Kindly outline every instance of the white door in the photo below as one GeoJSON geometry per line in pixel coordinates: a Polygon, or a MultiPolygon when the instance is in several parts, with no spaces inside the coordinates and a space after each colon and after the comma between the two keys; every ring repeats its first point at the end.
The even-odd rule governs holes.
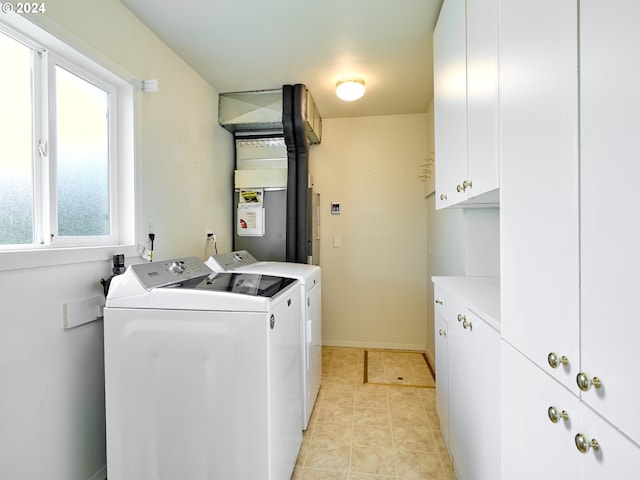
{"type": "Polygon", "coordinates": [[[467,95],[468,141],[467,178],[472,185],[466,193],[471,197],[499,188],[498,95],[498,0],[467,0],[467,20],[466,24],[467,38],[467,95]]]}
{"type": "Polygon", "coordinates": [[[578,452],[577,446],[574,455],[580,457],[581,480],[600,480],[605,479],[628,480],[637,480],[640,475],[640,448],[619,432],[615,428],[586,406],[584,406],[582,412],[582,419],[579,434],[581,434],[589,448],[584,454],[578,452]],[[594,450],[590,442],[595,439],[599,450],[594,450]]]}
{"type": "Polygon", "coordinates": [[[579,368],[579,296],[578,125],[577,0],[511,0],[500,2],[499,17],[501,158],[500,163],[501,268],[502,336],[566,385],[575,388],[575,376],[579,368]],[[547,365],[547,356],[552,352],[568,358],[568,365],[553,369],[547,365]]]}
{"type": "Polygon", "coordinates": [[[465,192],[458,192],[456,188],[467,177],[467,145],[466,62],[465,0],[444,0],[434,33],[434,100],[435,134],[436,194],[436,209],[442,208],[464,200],[466,196],[465,192]]]}
{"type": "Polygon", "coordinates": [[[638,319],[638,306],[640,259],[638,252],[640,229],[637,219],[640,200],[636,179],[640,178],[640,165],[638,149],[640,91],[637,82],[640,77],[640,60],[637,53],[640,42],[640,3],[633,0],[611,0],[605,3],[595,0],[581,0],[581,256],[582,368],[589,377],[597,376],[603,382],[600,389],[593,388],[582,394],[582,399],[640,444],[640,417],[637,413],[637,404],[640,393],[638,378],[640,323],[638,319]]]}
{"type": "Polygon", "coordinates": [[[579,480],[579,456],[574,446],[574,436],[577,432],[577,425],[580,421],[580,403],[577,397],[506,342],[502,341],[502,479],[507,480],[531,480],[548,479],[579,480]],[[553,423],[549,417],[549,407],[555,408],[557,423],[553,423]],[[561,417],[563,411],[567,413],[566,419],[561,417]]]}
{"type": "Polygon", "coordinates": [[[435,344],[436,366],[436,407],[440,423],[440,428],[443,439],[446,445],[449,446],[449,385],[448,334],[448,327],[447,322],[441,314],[435,313],[435,344]]]}
{"type": "Polygon", "coordinates": [[[476,447],[476,441],[473,436],[478,434],[473,422],[477,422],[477,418],[474,414],[474,404],[475,394],[472,384],[481,380],[475,379],[474,364],[479,353],[475,349],[474,342],[469,330],[463,328],[463,322],[466,323],[466,307],[460,302],[456,304],[457,312],[454,320],[449,318],[448,342],[449,352],[449,434],[450,450],[456,474],[457,480],[472,480],[474,474],[471,455],[472,450],[476,447]]]}
{"type": "Polygon", "coordinates": [[[472,480],[495,480],[500,478],[501,439],[500,426],[500,337],[497,331],[492,328],[471,311],[467,311],[466,316],[467,328],[462,328],[463,334],[467,336],[470,342],[466,366],[467,374],[465,379],[467,386],[466,408],[471,414],[467,435],[472,440],[466,455],[465,462],[469,464],[471,476],[467,477],[472,480]]]}

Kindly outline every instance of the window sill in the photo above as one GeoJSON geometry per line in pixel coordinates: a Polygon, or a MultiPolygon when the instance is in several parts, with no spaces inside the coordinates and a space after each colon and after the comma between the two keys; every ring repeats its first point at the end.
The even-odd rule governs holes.
{"type": "Polygon", "coordinates": [[[0,272],[4,271],[53,266],[105,261],[111,261],[114,254],[124,254],[125,258],[130,257],[138,256],[137,248],[133,245],[109,245],[107,246],[75,247],[53,248],[35,248],[31,249],[6,251],[0,252],[0,272]]]}

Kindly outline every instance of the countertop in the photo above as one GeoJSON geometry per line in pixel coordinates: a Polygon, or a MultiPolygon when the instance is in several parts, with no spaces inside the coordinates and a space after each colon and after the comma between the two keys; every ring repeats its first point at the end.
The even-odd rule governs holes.
{"type": "Polygon", "coordinates": [[[468,308],[494,328],[500,332],[500,277],[481,277],[435,276],[431,278],[436,286],[445,290],[451,295],[464,302],[468,308]]]}

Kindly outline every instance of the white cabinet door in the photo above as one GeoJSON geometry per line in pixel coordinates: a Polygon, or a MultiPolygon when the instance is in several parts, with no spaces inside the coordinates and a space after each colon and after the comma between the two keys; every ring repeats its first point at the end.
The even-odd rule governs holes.
{"type": "Polygon", "coordinates": [[[498,95],[498,0],[467,0],[467,22],[466,26],[467,38],[467,99],[468,139],[467,178],[472,185],[467,191],[467,197],[473,197],[499,188],[498,95]]]}
{"type": "Polygon", "coordinates": [[[577,0],[509,0],[499,4],[500,97],[501,153],[500,164],[501,266],[502,336],[564,384],[575,389],[575,377],[579,369],[579,300],[578,121],[577,0]],[[568,357],[567,367],[552,369],[546,364],[549,352],[568,357]]]}
{"type": "Polygon", "coordinates": [[[583,435],[588,443],[595,438],[599,447],[598,452],[591,448],[586,453],[582,454],[575,450],[575,455],[581,457],[581,480],[600,480],[605,479],[628,480],[637,480],[640,476],[640,448],[623,435],[610,424],[595,413],[588,406],[583,406],[581,424],[578,433],[583,435]]]}
{"type": "Polygon", "coordinates": [[[579,478],[579,456],[574,445],[574,438],[580,418],[580,403],[578,398],[506,342],[502,341],[502,443],[502,479],[507,480],[521,479],[526,480],[551,479],[575,480],[579,478]],[[559,418],[557,423],[551,423],[547,412],[551,406],[558,412],[567,411],[568,420],[559,418]]]}
{"type": "Polygon", "coordinates": [[[457,203],[467,197],[464,191],[458,192],[455,185],[461,184],[467,173],[467,126],[466,93],[466,43],[465,20],[465,0],[444,0],[434,33],[434,91],[436,194],[436,210],[457,203]]]}
{"type": "Polygon", "coordinates": [[[448,337],[449,341],[449,370],[450,374],[449,385],[449,432],[450,450],[457,480],[468,480],[472,478],[472,462],[468,455],[474,447],[473,432],[477,430],[473,424],[477,419],[473,413],[473,403],[475,394],[471,385],[476,380],[472,368],[478,352],[468,329],[463,329],[462,322],[469,322],[465,319],[466,309],[462,303],[458,303],[458,308],[454,320],[449,319],[448,337]]]}
{"type": "Polygon", "coordinates": [[[639,247],[640,229],[637,221],[640,204],[636,179],[640,178],[640,163],[638,159],[638,148],[640,91],[637,84],[640,73],[640,60],[629,52],[640,44],[640,2],[633,0],[611,0],[605,3],[597,0],[581,0],[581,223],[581,299],[582,369],[590,376],[599,376],[603,387],[582,394],[582,399],[640,444],[640,417],[637,413],[637,404],[640,393],[638,378],[640,323],[637,312],[640,263],[639,247]]]}
{"type": "Polygon", "coordinates": [[[466,478],[473,480],[493,480],[500,479],[501,438],[500,425],[500,338],[498,332],[492,328],[471,311],[466,314],[468,324],[468,328],[462,331],[471,339],[470,357],[466,366],[467,372],[466,379],[468,391],[465,400],[467,407],[471,412],[472,420],[468,426],[468,433],[471,440],[470,448],[466,453],[465,463],[469,463],[471,475],[466,478]]]}
{"type": "Polygon", "coordinates": [[[500,395],[500,345],[499,334],[461,303],[460,313],[463,319],[453,321],[449,320],[449,396],[450,400],[449,431],[450,448],[458,480],[494,480],[500,478],[500,417],[499,413],[500,395]]]}
{"type": "Polygon", "coordinates": [[[443,440],[449,449],[449,387],[448,332],[448,327],[447,322],[441,314],[436,313],[435,318],[436,382],[436,407],[440,422],[440,428],[443,440]]]}

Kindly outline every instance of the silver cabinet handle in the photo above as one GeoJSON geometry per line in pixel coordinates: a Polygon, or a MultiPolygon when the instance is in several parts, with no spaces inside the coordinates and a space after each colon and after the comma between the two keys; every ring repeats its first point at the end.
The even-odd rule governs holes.
{"type": "Polygon", "coordinates": [[[567,412],[565,410],[559,411],[556,407],[552,406],[551,405],[548,409],[548,416],[551,422],[554,423],[558,423],[561,419],[565,421],[569,421],[569,416],[567,412]]]}
{"type": "Polygon", "coordinates": [[[584,434],[578,433],[575,437],[575,443],[576,447],[581,453],[586,454],[591,447],[595,451],[600,451],[600,445],[596,439],[587,440],[584,434]]]}
{"type": "Polygon", "coordinates": [[[443,200],[447,200],[447,195],[445,194],[441,194],[440,196],[440,200],[445,201],[443,200]]]}
{"type": "Polygon", "coordinates": [[[466,329],[472,330],[472,322],[468,322],[465,317],[463,324],[463,328],[466,329]]]}
{"type": "Polygon", "coordinates": [[[464,321],[462,320],[466,321],[466,316],[462,315],[463,314],[458,314],[457,316],[457,320],[460,322],[464,321]]]}
{"type": "Polygon", "coordinates": [[[581,372],[576,377],[577,384],[581,391],[585,392],[589,390],[592,385],[597,389],[601,387],[601,381],[598,377],[594,377],[591,380],[585,373],[581,372]]]}
{"type": "Polygon", "coordinates": [[[446,337],[446,331],[442,329],[439,330],[439,335],[445,337],[446,337]]]}
{"type": "Polygon", "coordinates": [[[464,189],[463,185],[459,184],[456,187],[457,192],[462,192],[464,189]]]}
{"type": "Polygon", "coordinates": [[[567,366],[569,362],[568,363],[568,359],[565,355],[560,356],[553,352],[549,353],[549,354],[547,359],[550,366],[555,369],[559,367],[560,365],[567,366]]]}
{"type": "Polygon", "coordinates": [[[464,191],[465,189],[465,192],[467,188],[472,188],[472,181],[468,180],[464,180],[462,186],[464,191]]]}
{"type": "Polygon", "coordinates": [[[436,299],[435,302],[436,304],[443,305],[443,301],[439,299],[436,299]]]}

